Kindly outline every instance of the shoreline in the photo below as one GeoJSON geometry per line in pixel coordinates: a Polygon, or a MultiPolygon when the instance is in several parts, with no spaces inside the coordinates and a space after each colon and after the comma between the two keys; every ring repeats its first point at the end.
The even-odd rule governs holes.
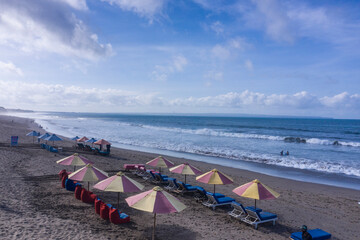
{"type": "MultiPolygon", "coordinates": [[[[177,214],[164,215],[159,218],[159,239],[165,239],[170,235],[177,239],[229,239],[233,238],[246,239],[275,239],[288,239],[291,232],[297,231],[301,225],[306,224],[310,228],[320,228],[333,234],[333,239],[356,239],[360,232],[357,226],[360,219],[360,207],[358,203],[360,192],[356,190],[319,184],[286,179],[267,175],[245,170],[169,156],[168,158],[176,164],[187,162],[199,168],[204,172],[211,170],[215,167],[233,178],[234,184],[218,186],[218,191],[241,202],[246,206],[253,204],[253,200],[240,197],[232,193],[232,189],[256,178],[281,194],[277,200],[259,201],[259,206],[266,211],[273,212],[279,216],[279,220],[275,226],[268,224],[260,225],[259,230],[255,230],[251,227],[227,216],[228,209],[220,208],[213,211],[195,202],[190,195],[184,197],[175,195],[189,207],[182,212],[177,214]],[[178,233],[177,227],[183,230],[184,234],[178,233]],[[176,229],[171,231],[169,225],[176,229]],[[186,218],[196,222],[186,221],[186,218]]],[[[11,160],[23,170],[9,169],[4,163],[5,159],[1,158],[3,171],[9,176],[19,174],[24,171],[25,176],[32,177],[49,176],[48,186],[44,185],[41,191],[35,193],[35,200],[41,201],[38,196],[43,191],[53,197],[61,193],[60,198],[65,199],[62,205],[62,211],[70,206],[84,206],[84,213],[74,207],[73,211],[84,217],[91,213],[91,223],[81,222],[94,233],[93,227],[99,225],[104,228],[95,232],[107,236],[99,239],[115,239],[120,232],[130,239],[149,239],[147,233],[151,231],[150,214],[131,209],[124,202],[121,206],[125,212],[130,214],[133,224],[137,227],[110,226],[104,222],[93,213],[93,207],[80,203],[69,193],[58,187],[60,183],[55,176],[63,167],[56,164],[55,161],[76,151],[71,148],[73,142],[67,140],[57,145],[64,146],[64,153],[58,154],[53,154],[34,146],[34,149],[20,148],[0,147],[1,156],[8,156],[11,152],[18,156],[11,160]],[[31,168],[24,168],[31,163],[40,164],[31,168]],[[107,229],[112,228],[109,234],[104,230],[107,229]]],[[[123,163],[145,163],[159,154],[142,152],[118,148],[112,148],[111,157],[103,157],[79,152],[95,162],[98,167],[113,174],[122,168],[123,163]]],[[[31,144],[32,137],[25,137],[26,131],[30,131],[32,127],[36,127],[32,120],[7,116],[0,116],[1,143],[9,142],[10,136],[16,134],[20,135],[21,143],[31,144]]],[[[212,190],[212,186],[196,182],[194,177],[188,176],[188,183],[201,186],[208,190],[212,190]]],[[[11,228],[23,226],[19,223],[12,227],[6,224],[6,217],[14,213],[5,212],[2,206],[0,210],[5,213],[1,218],[1,222],[11,228]]],[[[93,191],[109,201],[115,201],[116,197],[110,193],[93,191]]],[[[183,176],[166,171],[166,175],[183,181],[183,176]]],[[[4,200],[12,194],[7,192],[1,198],[1,205],[7,205],[4,200]]],[[[61,213],[56,209],[47,211],[54,216],[61,213]]],[[[78,237],[85,238],[87,233],[80,231],[78,237]]],[[[151,189],[152,184],[146,184],[146,190],[151,189]]],[[[24,199],[24,206],[29,204],[28,199],[24,199]]],[[[69,221],[73,221],[74,217],[67,215],[69,221]]],[[[57,202],[50,203],[59,207],[57,202]]],[[[133,177],[137,182],[140,178],[133,177]]],[[[50,224],[53,229],[56,224],[50,224]]],[[[25,209],[26,212],[32,209],[25,209]]],[[[46,183],[36,183],[41,185],[46,183]]],[[[133,194],[124,195],[129,196],[133,194]]]]}
{"type": "MultiPolygon", "coordinates": [[[[303,182],[322,184],[329,186],[352,189],[360,191],[360,178],[353,176],[340,173],[323,172],[319,170],[306,169],[296,168],[264,163],[241,160],[235,160],[219,157],[203,155],[186,152],[180,152],[163,149],[158,149],[140,146],[122,144],[114,142],[112,146],[123,149],[148,153],[165,155],[173,157],[190,159],[193,161],[202,162],[210,164],[215,164],[235,168],[241,170],[248,170],[256,173],[260,172],[265,175],[303,182]],[[222,163],[217,163],[220,159],[222,163]]],[[[59,135],[69,138],[73,137],[60,131],[55,125],[44,125],[43,121],[35,118],[30,118],[37,124],[41,126],[41,123],[47,131],[59,133],[59,135]]],[[[6,116],[13,116],[8,113],[6,116]]],[[[18,116],[21,118],[24,116],[18,116]]]]}

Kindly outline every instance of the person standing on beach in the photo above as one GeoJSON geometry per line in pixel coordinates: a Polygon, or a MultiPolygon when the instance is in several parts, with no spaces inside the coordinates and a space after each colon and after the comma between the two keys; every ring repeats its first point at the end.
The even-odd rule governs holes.
{"type": "Polygon", "coordinates": [[[305,240],[312,240],[312,236],[307,232],[307,226],[305,225],[303,225],[301,229],[302,231],[302,239],[305,240]]]}

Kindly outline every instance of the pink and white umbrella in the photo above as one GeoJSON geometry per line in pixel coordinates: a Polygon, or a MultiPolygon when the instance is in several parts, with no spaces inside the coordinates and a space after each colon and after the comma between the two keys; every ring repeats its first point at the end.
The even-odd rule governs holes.
{"type": "Polygon", "coordinates": [[[82,156],[77,153],[74,153],[73,155],[66,157],[55,162],[62,165],[69,165],[74,166],[74,172],[76,166],[83,166],[87,164],[93,164],[93,162],[92,162],[86,158],[82,156]]]}
{"type": "Polygon", "coordinates": [[[203,173],[197,168],[187,163],[186,163],[176,166],[169,169],[170,171],[171,172],[185,175],[185,185],[186,183],[186,176],[189,175],[198,175],[203,173]]]}
{"type": "Polygon", "coordinates": [[[215,192],[215,185],[222,185],[229,184],[233,183],[233,179],[230,177],[221,172],[216,169],[214,169],[197,177],[196,180],[203,183],[209,184],[213,184],[214,186],[214,194],[215,192]]]}
{"type": "Polygon", "coordinates": [[[151,190],[129,197],[125,199],[129,206],[136,209],[148,212],[154,213],[154,226],[152,239],[156,239],[155,238],[156,214],[163,214],[183,211],[187,207],[173,196],[165,191],[161,188],[157,186],[151,190]]]}
{"type": "Polygon", "coordinates": [[[88,191],[89,189],[89,182],[95,182],[103,180],[107,178],[108,176],[109,175],[105,172],[95,167],[91,164],[87,164],[87,165],[73,173],[68,176],[69,179],[79,181],[83,181],[88,182],[88,191]]]}
{"type": "Polygon", "coordinates": [[[146,163],[147,164],[154,167],[159,167],[159,172],[161,172],[161,167],[164,167],[169,168],[174,166],[174,163],[173,163],[165,158],[161,156],[160,156],[146,163]]]}
{"type": "Polygon", "coordinates": [[[132,179],[128,177],[122,172],[118,172],[117,174],[99,182],[93,186],[95,188],[103,191],[118,192],[118,208],[119,206],[119,198],[120,192],[130,193],[131,192],[136,192],[141,191],[144,187],[143,185],[132,179]]]}
{"type": "Polygon", "coordinates": [[[88,140],[90,140],[85,136],[79,139],[77,139],[77,142],[84,142],[88,140]]]}

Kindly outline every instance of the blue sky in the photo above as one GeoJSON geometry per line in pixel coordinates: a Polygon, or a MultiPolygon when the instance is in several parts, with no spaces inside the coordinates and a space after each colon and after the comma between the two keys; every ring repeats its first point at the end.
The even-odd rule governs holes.
{"type": "Polygon", "coordinates": [[[42,0],[34,1],[16,0],[10,1],[0,0],[0,95],[1,105],[8,108],[18,108],[38,110],[96,112],[214,113],[236,113],[335,117],[340,118],[360,118],[360,1],[305,1],[253,0],[246,1],[196,0],[42,0]]]}

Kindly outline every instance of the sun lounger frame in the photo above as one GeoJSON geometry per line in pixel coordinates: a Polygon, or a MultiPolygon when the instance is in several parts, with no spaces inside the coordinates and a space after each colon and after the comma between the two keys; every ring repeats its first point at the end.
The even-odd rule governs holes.
{"type": "Polygon", "coordinates": [[[242,221],[252,225],[257,229],[258,228],[258,224],[260,224],[268,222],[273,222],[273,227],[278,219],[277,217],[269,219],[263,220],[261,218],[258,212],[253,211],[249,209],[247,209],[247,211],[248,215],[244,218],[243,217],[242,221]]]}

